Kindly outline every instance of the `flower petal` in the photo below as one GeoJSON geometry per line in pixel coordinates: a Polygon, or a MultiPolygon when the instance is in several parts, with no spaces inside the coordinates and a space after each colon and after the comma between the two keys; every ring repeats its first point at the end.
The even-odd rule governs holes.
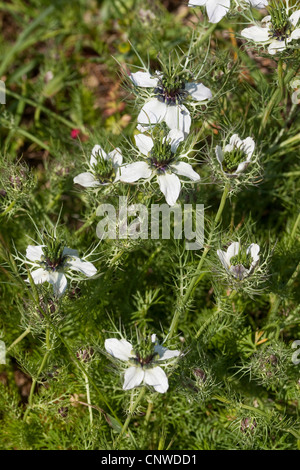
{"type": "Polygon", "coordinates": [[[230,7],[230,0],[208,0],[206,4],[206,8],[210,23],[218,23],[227,13],[230,7]]]}
{"type": "Polygon", "coordinates": [[[123,390],[129,390],[140,385],[142,383],[145,374],[143,369],[140,367],[131,366],[125,371],[124,378],[123,390]]]}
{"type": "Polygon", "coordinates": [[[190,0],[188,6],[192,7],[197,6],[202,6],[206,4],[207,0],[190,0]]]}
{"type": "Polygon", "coordinates": [[[172,169],[173,170],[174,170],[176,174],[187,177],[193,181],[197,181],[201,180],[199,174],[194,171],[191,165],[185,162],[181,161],[171,165],[172,169]]]}
{"type": "Polygon", "coordinates": [[[222,163],[224,159],[224,155],[221,147],[218,145],[215,150],[216,156],[219,163],[221,167],[222,170],[223,168],[222,163]]]}
{"type": "Polygon", "coordinates": [[[268,0],[247,0],[247,2],[251,4],[251,6],[256,8],[261,9],[268,5],[268,0]]]}
{"type": "Polygon", "coordinates": [[[242,36],[247,39],[253,40],[253,41],[258,43],[263,42],[263,43],[268,41],[269,39],[269,27],[267,27],[251,26],[251,27],[243,29],[241,32],[241,36],[242,36]]]}
{"type": "Polygon", "coordinates": [[[227,260],[229,265],[230,263],[231,258],[237,255],[238,255],[240,247],[240,246],[239,242],[233,242],[228,248],[226,254],[227,260]]]}
{"type": "Polygon", "coordinates": [[[46,282],[50,282],[49,279],[49,277],[50,273],[42,268],[40,268],[31,272],[31,276],[34,282],[34,284],[40,284],[46,282]]]}
{"type": "Polygon", "coordinates": [[[105,340],[105,347],[106,351],[114,357],[121,360],[126,361],[131,357],[133,357],[133,348],[131,344],[132,343],[130,343],[124,339],[119,340],[115,338],[110,338],[105,340]]]}
{"type": "Polygon", "coordinates": [[[72,249],[65,247],[63,250],[63,256],[74,256],[78,257],[79,254],[77,250],[73,249],[72,249]]]}
{"type": "Polygon", "coordinates": [[[243,140],[242,145],[241,145],[247,156],[247,161],[249,161],[254,152],[255,148],[255,144],[254,140],[250,137],[247,137],[247,138],[243,140]]]}
{"type": "Polygon", "coordinates": [[[180,355],[180,351],[178,350],[170,350],[166,348],[159,344],[156,344],[154,348],[154,350],[160,357],[156,360],[161,361],[167,360],[172,358],[177,357],[180,355]]]}
{"type": "Polygon", "coordinates": [[[197,101],[204,101],[212,98],[212,93],[210,89],[205,86],[201,83],[196,83],[192,82],[194,83],[186,83],[185,86],[185,90],[188,91],[191,96],[197,101]]]}
{"type": "Polygon", "coordinates": [[[228,258],[226,252],[225,252],[221,250],[217,250],[217,254],[222,264],[225,269],[229,269],[230,265],[229,267],[228,258]]]}
{"type": "Polygon", "coordinates": [[[89,187],[93,187],[100,186],[100,183],[95,179],[94,175],[88,172],[84,172],[75,177],[73,180],[75,184],[78,184],[82,186],[87,188],[89,187]]]}
{"type": "Polygon", "coordinates": [[[165,393],[168,389],[169,385],[168,383],[168,379],[165,373],[161,368],[162,367],[157,366],[157,367],[146,369],[145,372],[144,382],[148,385],[153,386],[156,391],[160,393],[165,393]]]}
{"type": "Polygon", "coordinates": [[[191,117],[189,112],[187,108],[183,105],[168,105],[165,117],[165,121],[170,129],[178,129],[187,134],[189,133],[191,124],[191,117]]]}
{"type": "Polygon", "coordinates": [[[239,163],[237,168],[234,174],[237,175],[245,171],[248,166],[250,162],[251,161],[245,161],[240,163],[239,163]]]}
{"type": "Polygon", "coordinates": [[[65,291],[67,287],[67,280],[65,275],[61,272],[52,272],[54,273],[49,273],[49,283],[53,285],[53,289],[55,294],[59,296],[61,296],[65,291]]]}
{"type": "Polygon", "coordinates": [[[260,246],[257,244],[253,243],[248,247],[247,251],[247,255],[249,252],[251,256],[254,262],[260,261],[259,260],[259,255],[258,255],[260,251],[260,246]]]}
{"type": "Polygon", "coordinates": [[[120,149],[118,147],[108,154],[108,158],[112,160],[114,167],[118,167],[122,165],[123,161],[123,157],[120,149]]]}
{"type": "Polygon", "coordinates": [[[120,181],[130,183],[134,182],[142,178],[148,178],[152,175],[152,171],[148,164],[146,162],[138,161],[140,162],[135,162],[124,166],[120,168],[120,181]]]}
{"type": "Polygon", "coordinates": [[[181,142],[185,140],[184,139],[185,137],[183,132],[177,129],[171,129],[167,136],[167,140],[171,145],[171,150],[174,154],[176,152],[181,142]]]}
{"type": "Polygon", "coordinates": [[[149,101],[145,103],[138,116],[137,121],[140,124],[145,125],[149,125],[158,123],[164,120],[167,112],[167,105],[155,98],[154,98],[149,101]]]}
{"type": "Polygon", "coordinates": [[[176,205],[175,204],[179,196],[181,188],[181,184],[179,179],[176,175],[172,173],[171,174],[165,173],[167,174],[158,175],[157,178],[159,185],[160,189],[163,193],[165,195],[166,201],[170,206],[176,205]]]}
{"type": "Polygon", "coordinates": [[[80,257],[73,256],[69,258],[68,259],[66,265],[69,268],[74,270],[79,271],[88,277],[91,277],[97,273],[97,270],[95,266],[90,262],[84,261],[79,258],[80,257]]]}
{"type": "Polygon", "coordinates": [[[134,136],[136,145],[141,153],[146,156],[148,156],[148,153],[152,150],[154,143],[151,137],[147,136],[143,134],[139,134],[134,136]]]}
{"type": "MultiPolygon", "coordinates": [[[[278,52],[281,52],[285,50],[287,46],[286,42],[285,41],[281,41],[275,40],[276,41],[272,41],[268,47],[268,50],[269,54],[274,55],[278,52]]],[[[287,42],[289,42],[291,41],[290,37],[288,40],[287,38],[287,42]]]]}
{"type": "Polygon", "coordinates": [[[300,17],[300,10],[295,11],[292,15],[291,15],[289,19],[293,26],[296,27],[299,21],[300,17]]]}
{"type": "Polygon", "coordinates": [[[42,256],[43,256],[43,247],[45,247],[45,245],[36,245],[38,246],[29,245],[27,248],[26,253],[26,257],[31,261],[40,261],[42,256]]]}
{"type": "Polygon", "coordinates": [[[295,40],[300,39],[300,28],[295,29],[293,32],[292,31],[290,38],[291,36],[291,39],[295,40]]]}
{"type": "Polygon", "coordinates": [[[140,72],[133,73],[129,76],[135,86],[152,88],[156,87],[158,82],[158,78],[153,78],[149,72],[144,72],[138,71],[140,72]]]}
{"type": "Polygon", "coordinates": [[[99,156],[105,160],[107,160],[107,155],[105,151],[104,151],[100,145],[95,145],[92,150],[92,158],[93,156],[96,160],[97,162],[97,157],[99,157],[99,156]]]}

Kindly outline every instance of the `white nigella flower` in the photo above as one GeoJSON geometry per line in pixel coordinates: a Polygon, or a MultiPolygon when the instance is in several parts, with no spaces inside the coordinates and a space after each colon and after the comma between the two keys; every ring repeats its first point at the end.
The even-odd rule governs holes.
{"type": "Polygon", "coordinates": [[[159,138],[154,140],[150,137],[143,134],[139,134],[135,136],[136,144],[141,154],[146,158],[142,161],[138,161],[121,167],[120,181],[129,183],[133,183],[142,178],[150,179],[156,176],[160,189],[165,196],[167,202],[171,207],[175,204],[179,196],[181,188],[181,182],[177,175],[186,177],[193,181],[200,181],[200,176],[193,169],[191,165],[180,160],[180,155],[176,155],[179,144],[184,140],[184,133],[178,130],[174,129],[168,133],[167,137],[163,139],[159,138]]]}
{"type": "Polygon", "coordinates": [[[75,250],[64,247],[63,243],[52,240],[52,242],[47,245],[28,245],[26,252],[26,258],[31,262],[25,264],[31,264],[31,275],[35,284],[40,284],[46,282],[48,282],[53,285],[53,290],[56,295],[61,296],[65,291],[67,287],[67,277],[72,277],[69,272],[74,270],[80,272],[86,276],[90,277],[96,274],[97,270],[94,265],[90,262],[85,261],[79,258],[77,250],[75,250]]]}
{"type": "Polygon", "coordinates": [[[180,356],[180,350],[170,350],[157,343],[155,333],[149,339],[139,344],[135,349],[129,342],[124,339],[119,340],[115,338],[105,339],[105,348],[108,353],[119,360],[127,362],[129,366],[125,371],[123,389],[128,390],[132,389],[143,383],[154,387],[155,391],[161,393],[165,393],[168,389],[169,385],[167,376],[161,367],[164,361],[180,356]]]}
{"type": "MultiPolygon", "coordinates": [[[[192,7],[201,6],[206,6],[207,14],[211,23],[218,23],[228,12],[230,8],[230,0],[190,0],[188,6],[192,7]]],[[[268,5],[268,0],[240,0],[242,1],[236,0],[237,6],[239,6],[243,2],[248,4],[253,7],[261,9],[268,5]]]]}
{"type": "Polygon", "coordinates": [[[299,23],[300,15],[300,10],[294,11],[289,17],[289,12],[287,8],[273,7],[270,10],[270,15],[265,17],[262,21],[260,26],[255,25],[242,30],[241,34],[244,38],[249,39],[257,43],[264,45],[268,45],[268,52],[272,55],[285,50],[292,41],[300,39],[300,27],[299,23]]]}
{"type": "Polygon", "coordinates": [[[255,142],[250,136],[243,140],[242,141],[236,133],[230,138],[230,142],[223,149],[218,145],[215,150],[217,159],[223,172],[230,177],[237,177],[241,173],[245,171],[250,162],[255,149],[255,142]]]}
{"type": "Polygon", "coordinates": [[[217,253],[221,262],[226,270],[232,275],[239,280],[242,280],[253,272],[259,261],[259,253],[260,249],[259,245],[253,243],[245,250],[241,247],[239,242],[233,242],[228,248],[226,252],[221,250],[217,250],[217,253]]]}
{"type": "Polygon", "coordinates": [[[122,164],[123,158],[120,149],[118,148],[107,154],[99,145],[95,145],[92,150],[92,153],[89,164],[89,172],[85,172],[80,174],[74,178],[74,183],[80,184],[82,186],[87,188],[90,187],[96,187],[100,186],[107,185],[114,182],[118,179],[119,173],[119,168],[122,164]]]}
{"type": "Polygon", "coordinates": [[[2,363],[2,365],[6,364],[6,346],[4,342],[2,341],[0,341],[0,366],[2,363]]]}
{"type": "Polygon", "coordinates": [[[212,96],[211,90],[201,83],[191,82],[187,82],[183,76],[175,72],[170,77],[158,71],[155,76],[151,76],[149,72],[140,72],[130,74],[130,78],[135,86],[146,88],[153,88],[152,97],[143,106],[138,116],[139,129],[143,130],[149,126],[165,121],[170,129],[177,129],[187,134],[190,132],[191,120],[190,112],[184,104],[190,99],[200,103],[209,100],[212,96]]]}

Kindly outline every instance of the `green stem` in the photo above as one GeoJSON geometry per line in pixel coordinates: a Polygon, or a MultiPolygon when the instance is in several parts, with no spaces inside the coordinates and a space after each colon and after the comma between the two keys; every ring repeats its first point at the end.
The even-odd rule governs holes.
{"type": "Polygon", "coordinates": [[[180,314],[185,310],[187,303],[192,295],[194,289],[202,277],[203,273],[201,272],[206,257],[209,251],[215,229],[221,218],[230,189],[230,183],[228,182],[225,186],[218,210],[213,223],[211,229],[208,240],[198,264],[197,268],[186,290],[185,294],[182,299],[176,307],[168,335],[168,337],[172,337],[175,332],[176,332],[180,314]]]}
{"type": "Polygon", "coordinates": [[[115,448],[118,443],[120,439],[126,431],[129,425],[132,418],[132,416],[138,405],[144,396],[146,391],[146,387],[144,386],[143,386],[137,398],[133,404],[131,408],[130,413],[127,418],[115,442],[113,447],[115,448]]]}
{"type": "Polygon", "coordinates": [[[15,346],[25,337],[29,334],[31,330],[28,327],[7,349],[6,352],[7,353],[15,346]]]}

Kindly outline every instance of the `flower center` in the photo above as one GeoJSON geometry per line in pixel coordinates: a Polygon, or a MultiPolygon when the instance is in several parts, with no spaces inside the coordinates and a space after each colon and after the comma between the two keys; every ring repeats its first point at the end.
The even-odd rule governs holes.
{"type": "Polygon", "coordinates": [[[65,247],[63,243],[56,240],[50,240],[47,246],[42,249],[44,254],[41,258],[40,264],[45,270],[53,272],[63,268],[66,260],[69,256],[63,256],[63,251],[65,247]]]}
{"type": "Polygon", "coordinates": [[[174,161],[175,157],[171,149],[171,145],[168,141],[164,140],[165,141],[157,139],[154,143],[154,145],[148,155],[148,162],[151,167],[159,174],[165,173],[168,169],[171,163],[174,161]]]}
{"type": "Polygon", "coordinates": [[[159,358],[159,355],[155,352],[154,347],[154,343],[152,343],[151,338],[152,337],[148,337],[140,342],[140,344],[135,347],[134,350],[135,357],[130,360],[133,361],[135,365],[139,365],[143,368],[147,368],[153,365],[153,363],[158,356],[159,358]]]}
{"type": "Polygon", "coordinates": [[[185,99],[187,95],[187,91],[184,88],[185,82],[181,77],[177,77],[164,75],[159,81],[157,86],[154,90],[154,92],[159,101],[161,101],[169,105],[177,105],[182,103],[185,99]]]}
{"type": "Polygon", "coordinates": [[[224,153],[224,159],[222,163],[223,169],[225,172],[229,173],[233,173],[237,170],[238,166],[241,162],[245,161],[245,151],[240,148],[236,148],[232,150],[232,151],[224,153]]]}
{"type": "Polygon", "coordinates": [[[116,176],[115,171],[112,160],[110,159],[105,159],[100,155],[98,153],[97,163],[93,165],[93,169],[95,176],[99,182],[100,184],[104,184],[111,183],[113,182],[116,176]]]}
{"type": "Polygon", "coordinates": [[[285,8],[271,7],[270,11],[271,19],[271,29],[270,27],[269,37],[275,39],[279,41],[284,41],[290,36],[293,29],[293,26],[289,20],[287,13],[285,8]]]}
{"type": "Polygon", "coordinates": [[[247,251],[244,249],[240,249],[237,255],[231,258],[230,261],[231,266],[242,266],[247,269],[249,269],[251,266],[252,262],[252,258],[249,252],[247,255],[247,251]]]}

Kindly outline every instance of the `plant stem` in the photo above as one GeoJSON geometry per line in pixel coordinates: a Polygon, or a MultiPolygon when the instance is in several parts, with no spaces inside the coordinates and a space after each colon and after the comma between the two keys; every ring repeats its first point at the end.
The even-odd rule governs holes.
{"type": "Polygon", "coordinates": [[[31,328],[27,328],[11,345],[7,348],[6,353],[7,353],[17,344],[25,337],[29,334],[31,330],[29,329],[31,328]]]}
{"type": "Polygon", "coordinates": [[[90,393],[89,382],[88,378],[86,374],[84,374],[85,384],[87,396],[87,402],[89,406],[90,425],[92,428],[93,424],[93,416],[91,402],[90,393]]]}
{"type": "Polygon", "coordinates": [[[115,448],[118,443],[120,439],[126,431],[130,423],[132,416],[138,405],[144,396],[146,391],[146,387],[144,386],[143,386],[137,398],[133,404],[131,408],[130,413],[127,418],[115,442],[113,447],[115,448]]]}
{"type": "Polygon", "coordinates": [[[218,210],[213,223],[211,229],[208,240],[198,264],[197,268],[186,290],[185,294],[182,299],[176,307],[168,335],[168,337],[172,337],[175,332],[176,332],[180,314],[185,310],[187,303],[192,295],[194,289],[202,277],[202,268],[206,257],[209,251],[215,229],[221,218],[221,216],[225,206],[226,200],[230,190],[230,183],[228,182],[225,186],[218,210]]]}

